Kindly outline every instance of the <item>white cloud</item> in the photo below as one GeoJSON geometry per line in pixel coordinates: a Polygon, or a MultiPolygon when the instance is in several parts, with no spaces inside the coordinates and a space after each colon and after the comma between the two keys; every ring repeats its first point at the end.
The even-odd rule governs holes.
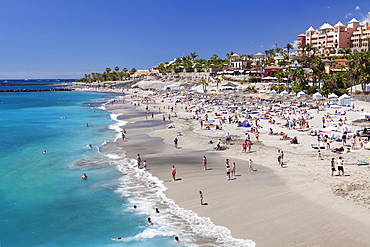
{"type": "Polygon", "coordinates": [[[265,46],[263,45],[259,46],[262,48],[265,46]]]}
{"type": "Polygon", "coordinates": [[[361,18],[360,22],[363,24],[366,24],[364,23],[369,22],[370,24],[370,13],[369,11],[366,15],[360,14],[362,18],[361,18]]]}
{"type": "Polygon", "coordinates": [[[353,13],[347,13],[344,18],[346,19],[353,15],[353,13]]]}
{"type": "Polygon", "coordinates": [[[292,44],[293,45],[293,49],[296,50],[297,50],[299,45],[298,40],[294,40],[292,44]]]}
{"type": "Polygon", "coordinates": [[[355,8],[355,10],[360,10],[361,9],[360,6],[357,5],[355,8]]]}

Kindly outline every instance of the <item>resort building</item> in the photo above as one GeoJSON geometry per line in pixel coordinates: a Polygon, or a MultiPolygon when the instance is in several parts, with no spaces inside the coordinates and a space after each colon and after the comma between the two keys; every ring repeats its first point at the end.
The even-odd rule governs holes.
{"type": "MultiPolygon", "coordinates": [[[[333,26],[328,23],[324,23],[319,29],[315,30],[312,26],[307,30],[305,34],[300,34],[298,37],[298,45],[306,44],[310,44],[316,53],[329,53],[333,54],[338,53],[344,48],[348,47],[361,49],[365,45],[367,45],[367,41],[362,41],[367,39],[363,37],[365,37],[369,32],[370,30],[367,30],[368,24],[365,25],[365,27],[361,26],[360,22],[353,18],[346,26],[340,21],[333,26]]],[[[297,51],[301,54],[305,51],[300,47],[297,51]]]]}
{"type": "Polygon", "coordinates": [[[368,23],[363,24],[365,25],[359,26],[358,26],[356,30],[354,30],[350,40],[351,42],[351,46],[352,50],[360,51],[364,51],[369,49],[370,47],[370,42],[369,44],[370,38],[370,24],[368,23]]]}
{"type": "Polygon", "coordinates": [[[231,68],[236,69],[244,69],[250,67],[250,62],[248,58],[246,56],[242,57],[235,53],[231,55],[230,54],[229,59],[231,64],[231,68]]]}

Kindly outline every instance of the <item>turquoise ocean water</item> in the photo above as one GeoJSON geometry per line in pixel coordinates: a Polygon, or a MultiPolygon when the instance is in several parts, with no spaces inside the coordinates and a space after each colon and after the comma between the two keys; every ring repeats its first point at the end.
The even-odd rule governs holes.
{"type": "Polygon", "coordinates": [[[173,239],[176,234],[182,241],[181,246],[223,246],[226,241],[230,244],[224,246],[253,246],[249,241],[233,239],[226,228],[214,226],[209,219],[199,217],[190,211],[179,208],[162,194],[165,188],[161,182],[144,171],[136,169],[134,161],[122,156],[123,150],[116,150],[108,155],[101,154],[99,149],[109,141],[113,142],[124,122],[114,121],[118,117],[104,110],[104,103],[118,96],[105,93],[73,92],[38,92],[0,93],[0,127],[1,131],[0,154],[0,246],[164,246],[175,246],[173,239]],[[148,227],[145,220],[149,216],[153,218],[155,223],[154,227],[148,227]],[[151,215],[155,207],[161,207],[161,215],[151,215]],[[132,204],[137,204],[141,210],[131,212],[132,204]],[[111,239],[119,237],[128,238],[116,243],[111,239]],[[85,180],[79,179],[86,172],[90,179],[85,180]]]}

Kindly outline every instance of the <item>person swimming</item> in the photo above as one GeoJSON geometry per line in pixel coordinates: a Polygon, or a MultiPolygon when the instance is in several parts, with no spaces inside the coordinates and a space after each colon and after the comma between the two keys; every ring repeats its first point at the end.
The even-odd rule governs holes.
{"type": "Polygon", "coordinates": [[[175,243],[179,243],[179,239],[176,235],[174,238],[175,243]]]}
{"type": "Polygon", "coordinates": [[[88,176],[87,177],[86,173],[84,173],[81,178],[81,179],[86,180],[87,180],[88,176]]]}

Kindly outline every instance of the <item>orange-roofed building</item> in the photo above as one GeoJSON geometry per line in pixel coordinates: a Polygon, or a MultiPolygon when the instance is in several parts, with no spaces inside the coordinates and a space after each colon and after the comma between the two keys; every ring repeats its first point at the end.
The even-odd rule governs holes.
{"type": "Polygon", "coordinates": [[[326,59],[322,61],[326,64],[324,65],[325,71],[325,73],[330,74],[339,72],[343,72],[347,71],[348,63],[347,65],[348,60],[346,59],[335,59],[334,61],[328,60],[330,59],[326,59]]]}
{"type": "Polygon", "coordinates": [[[276,72],[280,69],[281,69],[280,67],[276,66],[268,66],[264,68],[264,76],[275,76],[276,72]]]}

